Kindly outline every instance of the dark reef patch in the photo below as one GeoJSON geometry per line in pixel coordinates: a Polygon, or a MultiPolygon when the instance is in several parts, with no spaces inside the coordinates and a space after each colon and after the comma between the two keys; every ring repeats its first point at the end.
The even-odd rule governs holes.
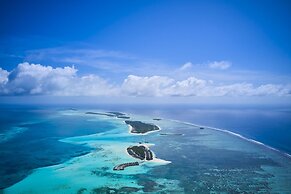
{"type": "Polygon", "coordinates": [[[122,194],[135,193],[139,191],[141,189],[134,187],[130,187],[124,186],[126,187],[122,187],[118,189],[116,188],[105,187],[101,187],[93,189],[91,193],[94,194],[122,194]]]}
{"type": "Polygon", "coordinates": [[[172,180],[180,180],[180,185],[184,190],[185,193],[208,193],[212,192],[231,193],[240,193],[244,191],[246,193],[254,193],[258,192],[269,193],[269,186],[267,180],[273,176],[263,171],[261,167],[262,165],[273,166],[280,166],[272,160],[267,158],[261,158],[257,156],[243,152],[230,150],[209,148],[208,147],[193,145],[183,145],[183,154],[178,154],[177,151],[167,152],[165,148],[157,146],[165,151],[155,150],[162,158],[171,158],[172,163],[166,165],[154,167],[148,174],[148,178],[166,178],[172,180]]]}
{"type": "Polygon", "coordinates": [[[88,190],[85,188],[80,188],[77,192],[77,194],[82,194],[86,191],[88,190]]]}

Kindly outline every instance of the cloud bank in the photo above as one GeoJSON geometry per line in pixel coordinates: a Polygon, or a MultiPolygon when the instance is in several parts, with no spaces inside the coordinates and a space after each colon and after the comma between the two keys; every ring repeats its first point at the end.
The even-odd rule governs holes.
{"type": "Polygon", "coordinates": [[[0,68],[0,96],[32,95],[72,96],[151,96],[155,97],[172,96],[255,96],[291,96],[291,84],[273,84],[269,83],[260,85],[255,85],[251,83],[240,83],[226,84],[216,83],[212,81],[202,79],[192,76],[182,80],[178,80],[167,76],[145,76],[129,75],[120,83],[113,84],[108,80],[94,74],[84,75],[78,75],[78,71],[74,66],[70,67],[60,67],[54,68],[50,66],[45,66],[38,64],[20,63],[15,69],[10,72],[0,68]]]}
{"type": "Polygon", "coordinates": [[[0,74],[0,79],[5,81],[0,81],[1,87],[0,94],[3,95],[56,95],[65,96],[94,95],[109,95],[114,93],[112,86],[103,79],[95,75],[78,76],[77,71],[74,67],[54,68],[50,66],[44,66],[37,64],[21,63],[12,71],[8,73],[1,69],[0,74]]]}

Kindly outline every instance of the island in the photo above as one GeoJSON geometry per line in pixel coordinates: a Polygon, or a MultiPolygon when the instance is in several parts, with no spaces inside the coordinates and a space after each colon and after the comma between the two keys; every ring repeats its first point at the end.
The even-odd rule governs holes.
{"type": "MultiPolygon", "coordinates": [[[[139,141],[140,145],[131,146],[126,149],[127,153],[134,158],[142,161],[138,162],[131,162],[119,164],[115,166],[114,166],[113,170],[118,171],[123,170],[128,167],[133,166],[137,166],[141,163],[146,161],[150,161],[154,159],[154,154],[145,144],[141,144],[139,141]]],[[[148,132],[160,130],[160,128],[154,124],[144,123],[140,121],[134,121],[127,120],[123,121],[130,127],[130,132],[133,133],[144,134],[148,132]]],[[[116,112],[108,112],[105,114],[113,114],[117,116],[118,117],[126,117],[125,114],[116,112]]]]}
{"type": "Polygon", "coordinates": [[[157,126],[153,124],[145,123],[144,123],[140,121],[132,121],[126,120],[125,123],[130,126],[130,132],[132,133],[143,134],[148,132],[160,130],[161,129],[157,126]]]}
{"type": "Polygon", "coordinates": [[[106,112],[113,115],[118,118],[125,119],[130,119],[130,118],[128,115],[127,117],[125,113],[117,112],[106,112]]]}
{"type": "Polygon", "coordinates": [[[126,163],[120,164],[114,167],[113,170],[123,170],[127,167],[132,166],[137,166],[140,164],[137,162],[128,162],[130,163],[126,163]]]}
{"type": "Polygon", "coordinates": [[[120,112],[106,112],[113,115],[114,115],[118,117],[119,116],[125,116],[125,114],[120,112]]]}
{"type": "MultiPolygon", "coordinates": [[[[145,161],[148,161],[153,160],[154,156],[153,152],[146,146],[144,145],[140,145],[138,146],[131,146],[127,148],[127,153],[131,156],[137,159],[144,160],[141,162],[145,161]]],[[[127,162],[129,163],[124,163],[117,165],[112,169],[115,170],[123,170],[128,167],[133,166],[138,166],[139,164],[139,162],[127,162]]]]}
{"type": "Polygon", "coordinates": [[[147,147],[143,145],[139,145],[141,146],[131,146],[127,148],[127,150],[128,154],[135,158],[142,160],[148,160],[146,161],[153,160],[153,152],[147,147]]]}
{"type": "Polygon", "coordinates": [[[153,118],[153,120],[158,121],[162,120],[163,119],[157,118],[153,118]]]}
{"type": "Polygon", "coordinates": [[[130,119],[130,117],[128,116],[117,116],[117,118],[126,119],[130,119]]]}
{"type": "Polygon", "coordinates": [[[131,146],[127,148],[127,153],[134,158],[141,160],[143,161],[137,162],[132,162],[124,163],[114,166],[113,170],[117,171],[122,170],[123,170],[128,167],[133,166],[137,166],[141,163],[145,161],[149,161],[154,159],[154,155],[153,153],[147,146],[143,145],[140,145],[136,146],[131,146]]]}
{"type": "Polygon", "coordinates": [[[86,112],[85,114],[99,115],[107,116],[111,117],[115,117],[115,115],[113,114],[106,113],[92,112],[86,112]]]}
{"type": "Polygon", "coordinates": [[[126,116],[126,114],[118,112],[108,112],[104,113],[96,112],[86,112],[85,114],[99,115],[111,117],[115,117],[123,119],[130,119],[130,117],[126,116]]]}

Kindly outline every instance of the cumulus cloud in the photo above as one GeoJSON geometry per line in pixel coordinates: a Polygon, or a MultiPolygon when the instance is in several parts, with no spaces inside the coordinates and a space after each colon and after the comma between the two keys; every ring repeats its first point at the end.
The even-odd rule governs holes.
{"type": "Polygon", "coordinates": [[[8,71],[4,70],[1,68],[0,69],[0,84],[6,83],[8,81],[8,77],[9,73],[8,71]]]}
{"type": "Polygon", "coordinates": [[[54,68],[50,66],[45,66],[38,64],[21,63],[13,70],[9,72],[0,68],[0,95],[47,95],[70,96],[236,96],[240,97],[245,96],[291,96],[291,84],[270,84],[256,85],[248,83],[218,84],[212,81],[201,79],[193,76],[180,80],[165,76],[143,76],[129,75],[119,84],[111,84],[110,80],[106,80],[96,75],[78,75],[77,70],[74,66],[70,67],[62,67],[54,68]]]}
{"type": "Polygon", "coordinates": [[[44,66],[37,64],[21,63],[12,71],[8,73],[7,80],[1,83],[1,89],[0,94],[5,95],[92,95],[109,94],[112,89],[111,85],[107,84],[107,82],[96,75],[82,76],[81,77],[77,76],[77,71],[74,67],[54,68],[50,66],[44,66]]]}
{"type": "Polygon", "coordinates": [[[195,77],[190,77],[184,80],[177,81],[173,79],[166,77],[157,76],[147,77],[142,77],[130,75],[125,80],[122,86],[122,90],[124,94],[134,96],[206,96],[233,96],[237,97],[250,96],[287,96],[291,94],[291,85],[268,84],[256,86],[250,83],[239,83],[224,85],[220,85],[214,84],[212,80],[207,80],[199,79],[195,77]]]}
{"type": "Polygon", "coordinates": [[[165,95],[176,96],[196,96],[200,95],[201,91],[205,89],[207,86],[207,81],[199,79],[195,77],[190,77],[185,80],[175,82],[174,84],[164,90],[165,95]]]}
{"type": "Polygon", "coordinates": [[[179,68],[179,70],[183,71],[184,70],[191,68],[193,65],[191,62],[188,62],[186,63],[179,68]]]}
{"type": "Polygon", "coordinates": [[[8,78],[9,72],[5,70],[4,71],[1,67],[0,69],[0,94],[1,96],[1,91],[4,91],[5,89],[5,87],[4,87],[8,80],[8,78]]]}
{"type": "Polygon", "coordinates": [[[231,62],[227,61],[215,61],[208,64],[208,66],[212,69],[216,69],[225,70],[231,67],[232,63],[231,65],[231,62]]]}
{"type": "Polygon", "coordinates": [[[129,95],[140,96],[163,96],[165,88],[169,87],[174,81],[174,80],[167,77],[159,76],[143,77],[131,75],[129,75],[124,81],[121,87],[122,88],[122,92],[129,95]]]}

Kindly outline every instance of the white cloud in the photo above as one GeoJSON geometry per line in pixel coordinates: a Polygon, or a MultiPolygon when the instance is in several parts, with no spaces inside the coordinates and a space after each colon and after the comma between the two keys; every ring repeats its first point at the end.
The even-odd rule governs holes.
{"type": "Polygon", "coordinates": [[[20,63],[13,71],[9,73],[7,81],[1,84],[1,89],[0,94],[5,95],[62,95],[78,95],[98,95],[109,94],[112,88],[106,81],[102,79],[95,75],[83,76],[81,77],[77,76],[77,71],[74,67],[54,68],[50,66],[43,66],[38,64],[20,63]]]}
{"type": "Polygon", "coordinates": [[[235,83],[237,84],[233,84],[214,87],[212,96],[263,96],[286,96],[290,95],[291,88],[290,85],[270,84],[265,84],[257,86],[257,87],[250,83],[235,83]]]}
{"type": "Polygon", "coordinates": [[[207,87],[207,81],[195,78],[196,77],[190,77],[185,80],[175,82],[174,84],[169,87],[164,91],[165,95],[176,96],[196,96],[201,94],[199,93],[207,87]]]}
{"type": "Polygon", "coordinates": [[[164,95],[163,90],[168,87],[169,87],[170,84],[174,82],[174,80],[167,77],[159,76],[145,77],[141,77],[133,75],[129,75],[124,81],[121,87],[124,94],[138,96],[162,96],[164,95]]]}
{"type": "Polygon", "coordinates": [[[157,76],[147,77],[143,77],[131,75],[124,80],[121,91],[124,95],[135,96],[203,96],[207,97],[212,96],[233,96],[237,97],[250,96],[286,96],[291,94],[291,85],[284,85],[268,84],[256,86],[250,83],[239,83],[224,85],[220,85],[214,84],[212,80],[207,80],[199,79],[195,77],[190,77],[184,80],[177,81],[168,77],[157,76]]]}
{"type": "Polygon", "coordinates": [[[230,68],[232,64],[230,63],[232,62],[226,61],[215,61],[210,63],[209,62],[208,66],[213,69],[217,69],[224,70],[230,68]]]}
{"type": "Polygon", "coordinates": [[[166,76],[142,76],[130,75],[125,78],[121,83],[113,85],[108,81],[96,75],[88,75],[78,76],[76,67],[62,67],[54,68],[50,66],[45,66],[38,64],[20,63],[13,71],[9,72],[0,68],[0,95],[40,95],[75,96],[161,96],[234,96],[240,97],[247,96],[291,96],[291,84],[269,84],[255,85],[251,83],[246,83],[218,84],[214,81],[201,79],[191,76],[185,79],[179,80],[166,76]]]}
{"type": "Polygon", "coordinates": [[[2,92],[1,91],[5,92],[4,91],[6,90],[5,86],[8,81],[8,78],[9,72],[5,70],[4,71],[1,67],[0,70],[0,96],[2,92]]]}
{"type": "Polygon", "coordinates": [[[9,73],[8,71],[4,70],[0,67],[0,84],[6,83],[8,81],[8,77],[9,73]]]}
{"type": "Polygon", "coordinates": [[[191,68],[193,65],[191,62],[188,62],[186,63],[179,68],[179,70],[183,71],[184,70],[191,68]]]}

